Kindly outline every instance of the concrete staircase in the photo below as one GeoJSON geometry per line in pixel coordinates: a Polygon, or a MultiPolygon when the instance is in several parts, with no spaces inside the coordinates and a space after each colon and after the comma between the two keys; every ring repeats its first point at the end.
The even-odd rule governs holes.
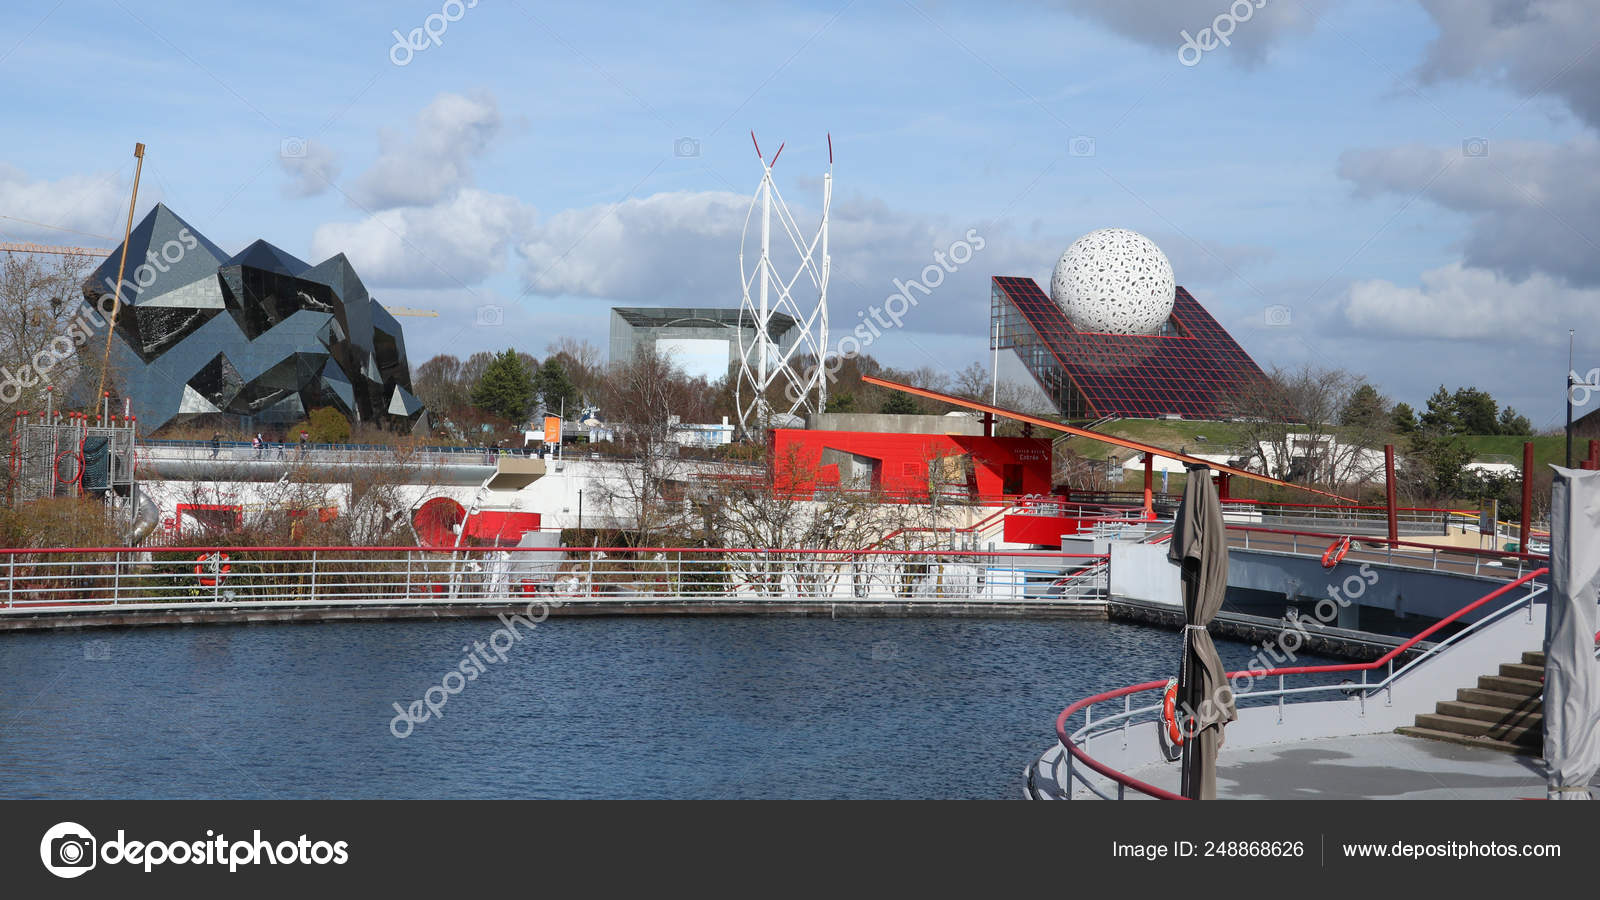
{"type": "Polygon", "coordinates": [[[1542,699],[1545,658],[1543,652],[1526,652],[1520,662],[1501,665],[1497,674],[1481,676],[1476,687],[1459,689],[1456,700],[1438,702],[1435,713],[1419,714],[1414,725],[1395,729],[1401,734],[1505,752],[1538,756],[1542,753],[1543,737],[1542,699]]]}

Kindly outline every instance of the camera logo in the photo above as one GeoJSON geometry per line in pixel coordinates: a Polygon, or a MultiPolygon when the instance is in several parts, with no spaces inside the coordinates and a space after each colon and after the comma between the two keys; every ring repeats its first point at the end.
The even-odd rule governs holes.
{"type": "Polygon", "coordinates": [[[1486,158],[1489,154],[1489,146],[1487,138],[1468,138],[1463,140],[1463,156],[1469,158],[1486,158]]]}
{"type": "Polygon", "coordinates": [[[1091,136],[1079,135],[1071,138],[1068,144],[1069,155],[1073,157],[1094,157],[1096,150],[1096,139],[1091,136]]]}
{"type": "Polygon", "coordinates": [[[503,307],[492,304],[485,304],[476,309],[476,325],[480,327],[495,327],[503,324],[503,307]]]}
{"type": "Polygon", "coordinates": [[[680,137],[674,141],[674,156],[681,158],[695,158],[700,156],[701,144],[699,140],[687,137],[680,137]]]}
{"type": "Polygon", "coordinates": [[[307,154],[307,140],[299,137],[288,137],[283,139],[280,144],[280,156],[286,159],[296,159],[305,158],[307,154]]]}
{"type": "Polygon", "coordinates": [[[74,878],[94,868],[97,860],[95,839],[86,828],[74,822],[62,822],[50,828],[42,838],[40,846],[41,859],[46,869],[56,876],[64,878],[74,878]]]}
{"type": "Polygon", "coordinates": [[[1264,309],[1265,324],[1272,327],[1288,327],[1292,322],[1292,311],[1290,307],[1281,305],[1272,305],[1264,309]]]}

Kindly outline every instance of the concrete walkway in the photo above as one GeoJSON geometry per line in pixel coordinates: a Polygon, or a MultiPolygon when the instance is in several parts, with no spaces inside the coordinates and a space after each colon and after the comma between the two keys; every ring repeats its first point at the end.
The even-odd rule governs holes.
{"type": "MultiPolygon", "coordinates": [[[[1218,771],[1218,797],[1224,799],[1364,799],[1383,800],[1544,798],[1545,784],[1543,762],[1535,758],[1392,734],[1379,734],[1280,744],[1232,752],[1224,745],[1218,771]]],[[[1179,790],[1178,764],[1151,766],[1129,774],[1172,792],[1179,790]]]]}

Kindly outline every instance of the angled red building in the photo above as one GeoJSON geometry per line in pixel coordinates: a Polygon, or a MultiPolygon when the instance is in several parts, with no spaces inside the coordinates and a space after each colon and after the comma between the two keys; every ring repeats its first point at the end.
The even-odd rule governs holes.
{"type": "Polygon", "coordinates": [[[872,491],[902,500],[927,500],[933,482],[941,495],[983,501],[1030,494],[1049,494],[1052,485],[1051,440],[1043,438],[1014,438],[951,434],[922,434],[774,429],[770,436],[776,490],[805,494],[838,489],[872,491]]]}
{"type": "Polygon", "coordinates": [[[1065,418],[1079,420],[1106,417],[1153,418],[1174,415],[1195,419],[1224,419],[1233,415],[1231,404],[1265,378],[1263,371],[1206,310],[1180,285],[1171,314],[1155,334],[1115,334],[1081,331],[1075,327],[1057,303],[1030,277],[996,276],[992,279],[991,316],[1001,349],[1012,349],[1065,418]]]}

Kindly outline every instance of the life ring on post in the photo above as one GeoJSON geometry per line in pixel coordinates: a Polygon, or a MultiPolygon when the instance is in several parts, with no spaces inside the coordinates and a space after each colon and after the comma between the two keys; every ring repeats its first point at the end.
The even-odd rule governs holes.
{"type": "Polygon", "coordinates": [[[213,567],[207,564],[211,561],[211,554],[201,554],[197,559],[195,569],[199,582],[202,586],[217,586],[222,578],[231,573],[231,567],[229,555],[224,552],[220,552],[215,555],[217,564],[213,574],[213,567]]]}
{"type": "Polygon", "coordinates": [[[1168,761],[1175,761],[1181,754],[1181,747],[1184,742],[1182,730],[1178,722],[1177,709],[1178,678],[1170,678],[1164,690],[1162,704],[1162,727],[1158,733],[1164,756],[1168,761]]]}

